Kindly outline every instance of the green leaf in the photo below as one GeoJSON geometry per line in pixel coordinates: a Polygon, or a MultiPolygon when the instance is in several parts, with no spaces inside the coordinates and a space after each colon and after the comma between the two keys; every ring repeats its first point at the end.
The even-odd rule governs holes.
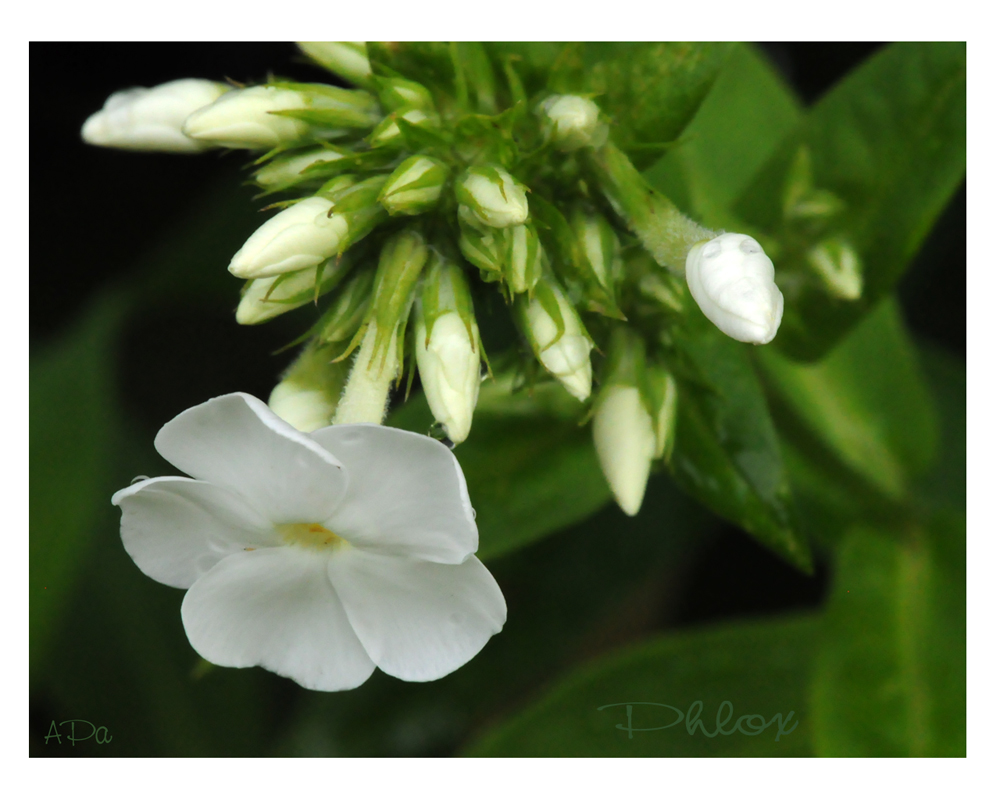
{"type": "Polygon", "coordinates": [[[775,261],[779,282],[786,299],[784,319],[776,343],[795,358],[818,359],[894,287],[959,184],[965,172],[965,43],[900,43],[885,48],[838,85],[812,108],[800,127],[766,165],[734,208],[737,214],[775,240],[765,244],[775,261]],[[862,278],[861,285],[840,286],[824,278],[822,250],[815,249],[825,244],[849,255],[843,263],[862,278]]]}
{"type": "Polygon", "coordinates": [[[676,138],[692,118],[711,87],[732,45],[721,43],[568,43],[553,68],[548,88],[559,93],[595,94],[594,100],[614,121],[612,137],[640,169],[650,165],[662,154],[664,145],[676,138]]]}
{"type": "MultiPolygon", "coordinates": [[[[588,517],[609,502],[610,493],[596,457],[589,427],[582,427],[574,421],[550,416],[538,408],[527,413],[511,414],[476,411],[469,438],[454,450],[465,475],[472,504],[476,511],[480,539],[479,558],[495,558],[588,517]]],[[[423,395],[416,395],[390,417],[386,424],[425,434],[432,430],[433,420],[423,395]]]]}
{"type": "Polygon", "coordinates": [[[914,479],[929,468],[934,458],[938,435],[934,405],[914,348],[894,299],[888,299],[820,361],[808,364],[797,363],[770,348],[760,348],[757,360],[773,397],[786,413],[794,417],[785,427],[791,431],[803,426],[806,435],[797,437],[799,443],[810,437],[818,446],[821,462],[833,458],[895,502],[904,500],[914,479]]]}
{"type": "Polygon", "coordinates": [[[688,329],[684,337],[678,337],[678,346],[696,372],[690,378],[678,370],[680,392],[675,443],[670,463],[671,474],[684,489],[721,516],[738,525],[800,569],[811,571],[811,558],[806,540],[794,526],[790,489],[778,441],[765,396],[751,364],[749,347],[724,336],[695,309],[687,315],[688,329]]]}
{"type": "Polygon", "coordinates": [[[724,227],[727,221],[725,214],[769,157],[797,125],[802,114],[798,100],[764,57],[749,45],[738,44],[733,47],[709,93],[679,140],[645,175],[651,184],[665,193],[684,211],[710,227],[724,227]]]}
{"type": "Polygon", "coordinates": [[[682,757],[811,756],[809,715],[806,706],[808,669],[813,653],[816,622],[812,616],[726,626],[703,631],[662,636],[593,663],[567,675],[541,699],[483,735],[466,750],[465,755],[512,757],[682,757]],[[732,730],[743,715],[761,715],[743,723],[743,730],[758,728],[756,736],[732,730]],[[696,721],[699,700],[703,704],[701,719],[696,721]],[[731,704],[732,715],[727,724],[727,703],[731,704]],[[630,731],[627,705],[632,705],[630,731]],[[785,733],[779,734],[778,713],[785,733]],[[716,735],[718,718],[724,723],[716,735]]]}
{"type": "Polygon", "coordinates": [[[892,535],[880,529],[857,528],[843,542],[811,692],[811,707],[818,755],[854,757],[965,756],[965,517],[947,514],[923,524],[912,524],[892,535]]]}
{"type": "Polygon", "coordinates": [[[29,555],[30,651],[33,673],[45,663],[60,617],[75,587],[80,567],[93,541],[92,534],[95,520],[110,501],[110,474],[116,413],[113,367],[113,345],[126,305],[121,294],[104,294],[91,305],[82,319],[60,340],[32,356],[29,369],[30,389],[29,405],[30,419],[29,555]]]}

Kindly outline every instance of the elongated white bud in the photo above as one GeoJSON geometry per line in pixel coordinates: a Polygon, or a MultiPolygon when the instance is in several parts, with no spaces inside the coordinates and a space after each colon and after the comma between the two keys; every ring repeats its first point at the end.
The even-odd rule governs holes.
{"type": "Polygon", "coordinates": [[[364,85],[371,77],[371,68],[365,42],[299,42],[298,45],[303,53],[328,70],[354,83],[364,85]]]}
{"type": "Polygon", "coordinates": [[[152,88],[134,88],[116,92],[109,97],[102,109],[89,117],[84,124],[81,133],[83,140],[92,145],[134,150],[186,153],[202,152],[213,144],[195,140],[185,135],[182,130],[185,120],[195,111],[211,104],[230,89],[228,85],[212,81],[197,79],[182,79],[162,84],[152,88]]]}
{"type": "Polygon", "coordinates": [[[345,362],[331,363],[336,354],[334,347],[309,344],[286,372],[269,397],[268,406],[281,418],[301,431],[308,432],[330,425],[347,375],[347,366],[345,362]]]}
{"type": "Polygon", "coordinates": [[[603,388],[598,398],[592,424],[595,448],[604,474],[618,504],[627,515],[634,516],[639,510],[643,499],[652,461],[657,450],[657,438],[652,419],[644,403],[639,389],[634,386],[612,384],[603,388]]]}
{"type": "Polygon", "coordinates": [[[756,240],[744,234],[726,233],[691,248],[686,260],[686,279],[692,295],[704,314],[722,331],[738,341],[765,345],[774,338],[781,321],[783,310],[783,296],[775,284],[773,264],[756,240]]]}
{"type": "Polygon", "coordinates": [[[600,120],[600,109],[592,100],[576,95],[552,95],[543,102],[539,108],[539,112],[549,130],[552,141],[562,151],[573,151],[585,146],[599,147],[607,140],[608,126],[600,120]]]}
{"type": "Polygon", "coordinates": [[[420,155],[410,157],[401,163],[390,176],[380,195],[379,200],[390,215],[417,215],[432,209],[437,203],[448,174],[448,167],[439,160],[420,155]]]}
{"type": "Polygon", "coordinates": [[[345,154],[337,149],[322,147],[317,147],[301,152],[275,158],[256,172],[254,180],[261,188],[269,189],[289,186],[302,180],[303,171],[316,164],[340,160],[345,154]]]}
{"type": "Polygon", "coordinates": [[[516,306],[521,326],[541,364],[562,383],[571,394],[582,402],[589,397],[592,386],[592,370],[590,355],[593,344],[576,311],[556,284],[543,278],[536,286],[533,298],[529,301],[525,295],[519,295],[516,306]]]}
{"type": "Polygon", "coordinates": [[[184,124],[184,132],[192,138],[210,144],[233,148],[263,149],[297,141],[304,137],[310,126],[303,121],[272,113],[276,111],[306,108],[307,102],[299,92],[267,86],[257,86],[229,92],[211,105],[192,114],[184,124]]]}
{"type": "Polygon", "coordinates": [[[422,384],[431,410],[436,420],[441,423],[450,439],[457,444],[465,440],[470,431],[480,383],[480,355],[475,335],[471,337],[458,312],[449,312],[438,317],[429,333],[423,319],[419,317],[415,332],[416,356],[422,384]]]}
{"type": "Polygon", "coordinates": [[[261,278],[314,267],[336,253],[348,231],[348,220],[344,214],[327,215],[334,203],[324,197],[311,197],[295,204],[270,219],[254,233],[234,256],[229,267],[230,273],[243,278],[261,278]]]}
{"type": "Polygon", "coordinates": [[[524,187],[517,183],[507,171],[500,168],[485,166],[479,166],[468,169],[456,183],[456,197],[460,204],[468,209],[479,223],[490,227],[501,228],[524,223],[528,217],[528,202],[524,187]]]}

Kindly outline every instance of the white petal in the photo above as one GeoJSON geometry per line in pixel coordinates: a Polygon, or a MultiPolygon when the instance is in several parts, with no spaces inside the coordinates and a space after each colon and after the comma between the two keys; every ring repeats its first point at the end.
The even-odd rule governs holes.
{"type": "Polygon", "coordinates": [[[273,523],[312,522],[327,519],[338,505],[346,490],[347,477],[341,463],[323,448],[279,418],[261,401],[249,395],[237,393],[215,398],[182,413],[162,427],[154,442],[157,451],[173,465],[196,478],[234,489],[273,523]]]}
{"type": "Polygon", "coordinates": [[[326,557],[290,546],[235,554],[223,560],[191,587],[182,604],[182,619],[191,644],[204,659],[221,666],[238,667],[260,666],[291,679],[306,688],[321,691],[336,691],[359,687],[375,669],[348,620],[342,605],[326,574],[326,557]]]}
{"type": "Polygon", "coordinates": [[[450,565],[376,554],[356,549],[337,552],[329,561],[330,578],[343,602],[348,618],[369,655],[381,670],[402,680],[425,681],[438,679],[461,667],[479,652],[492,635],[500,631],[506,619],[506,604],[496,581],[478,559],[471,557],[462,564],[450,565]]]}
{"type": "Polygon", "coordinates": [[[478,548],[478,532],[461,467],[447,447],[427,436],[377,425],[332,425],[309,434],[343,463],[350,476],[350,490],[344,502],[323,525],[357,546],[377,549],[381,552],[403,554],[441,563],[460,563],[478,548]]]}
{"type": "Polygon", "coordinates": [[[267,547],[281,544],[272,525],[233,491],[214,485],[181,477],[161,477],[142,481],[116,493],[111,501],[122,509],[121,536],[125,549],[143,573],[157,581],[179,588],[187,588],[225,557],[248,548],[267,547]]]}

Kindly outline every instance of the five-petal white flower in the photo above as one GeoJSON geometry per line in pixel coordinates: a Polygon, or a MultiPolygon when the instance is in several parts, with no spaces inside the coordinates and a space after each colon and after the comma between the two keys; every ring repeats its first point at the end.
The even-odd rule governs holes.
{"type": "Polygon", "coordinates": [[[334,691],[357,687],[378,668],[405,681],[427,681],[442,677],[468,662],[506,622],[506,604],[497,583],[475,555],[478,533],[461,468],[449,449],[429,437],[376,425],[338,425],[303,434],[279,418],[259,399],[240,393],[217,397],[182,413],[159,430],[154,446],[168,461],[193,477],[148,478],[116,493],[112,501],[122,509],[121,535],[127,552],[145,574],[167,585],[188,589],[182,605],[183,624],[194,650],[214,664],[235,667],[262,666],[313,690],[334,691]]]}

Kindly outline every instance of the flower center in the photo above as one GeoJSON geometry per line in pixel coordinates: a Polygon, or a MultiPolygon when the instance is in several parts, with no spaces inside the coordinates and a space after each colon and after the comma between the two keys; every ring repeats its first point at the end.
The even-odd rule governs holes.
{"type": "Polygon", "coordinates": [[[277,525],[277,530],[285,541],[291,544],[319,550],[338,547],[347,545],[346,541],[328,529],[317,523],[290,523],[277,525]]]}

